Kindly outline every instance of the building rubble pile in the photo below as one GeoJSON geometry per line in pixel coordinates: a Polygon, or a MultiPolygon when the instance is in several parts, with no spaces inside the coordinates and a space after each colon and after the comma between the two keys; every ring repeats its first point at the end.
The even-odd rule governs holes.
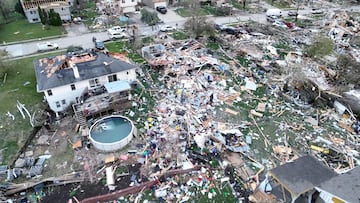
{"type": "MultiPolygon", "coordinates": [[[[216,57],[202,44],[194,40],[171,41],[142,48],[141,52],[152,68],[162,74],[157,79],[161,83],[153,94],[158,99],[153,111],[148,112],[145,120],[139,119],[134,122],[142,122],[144,127],[140,130],[142,143],[130,148],[127,154],[111,163],[117,167],[119,160],[131,159],[141,163],[141,175],[154,182],[151,192],[159,201],[170,201],[185,202],[202,194],[209,199],[215,199],[220,196],[227,198],[231,192],[236,198],[257,200],[264,197],[269,202],[274,201],[270,194],[259,194],[258,185],[264,178],[264,171],[293,161],[306,154],[311,154],[336,172],[342,174],[360,165],[359,142],[360,124],[351,108],[341,100],[342,96],[335,89],[329,81],[329,77],[335,78],[337,72],[325,63],[321,64],[308,58],[300,51],[291,51],[287,48],[282,48],[280,42],[294,49],[310,42],[311,33],[306,30],[302,32],[286,32],[280,31],[280,35],[268,36],[248,28],[236,37],[232,35],[223,35],[233,43],[228,45],[228,53],[219,48],[222,54],[216,57]],[[190,169],[200,165],[201,169],[182,175],[169,176],[158,179],[173,169],[190,169]],[[331,103],[332,108],[315,106],[317,100],[325,104],[331,103]]],[[[354,34],[358,32],[358,23],[351,21],[353,29],[347,28],[339,39],[339,29],[343,30],[349,24],[350,18],[344,14],[337,18],[337,24],[330,24],[330,37],[344,50],[355,52],[343,37],[347,33],[354,34]],[[346,23],[339,19],[346,18],[346,23]]],[[[136,178],[132,178],[130,186],[139,184],[136,178]]],[[[111,164],[107,163],[98,174],[104,175],[103,171],[111,164]]],[[[127,113],[131,118],[135,113],[130,109],[127,113]]],[[[146,99],[141,98],[138,102],[146,103],[146,99]]],[[[355,90],[351,94],[359,96],[355,90]]],[[[142,106],[135,103],[134,108],[142,106]]]]}
{"type": "MultiPolygon", "coordinates": [[[[276,40],[257,33],[248,32],[234,41],[234,47],[238,47],[237,51],[230,53],[228,57],[232,59],[240,55],[249,62],[249,68],[244,68],[232,60],[228,64],[211,63],[212,59],[207,51],[193,41],[182,42],[183,46],[179,45],[179,41],[161,45],[150,45],[154,47],[161,47],[158,51],[152,50],[152,56],[142,53],[153,67],[163,67],[165,90],[159,92],[158,96],[159,100],[156,109],[148,119],[145,125],[147,130],[147,137],[151,150],[146,155],[144,163],[160,170],[167,170],[168,166],[184,167],[189,163],[195,164],[199,163],[214,166],[222,162],[224,151],[238,152],[248,158],[256,154],[257,149],[252,148],[252,140],[263,140],[266,150],[271,153],[272,158],[264,159],[258,162],[257,169],[246,177],[250,180],[264,165],[268,168],[294,160],[309,151],[320,160],[339,173],[343,173],[359,165],[358,140],[357,123],[350,109],[344,110],[344,105],[338,105],[338,109],[313,109],[312,96],[304,97],[303,89],[309,88],[313,95],[325,94],[336,95],[334,89],[327,80],[327,76],[332,73],[330,69],[308,59],[300,51],[294,52],[288,52],[281,57],[281,51],[275,44],[276,40]],[[222,114],[236,115],[240,113],[224,105],[232,106],[239,102],[246,102],[248,98],[261,100],[248,113],[248,119],[237,124],[221,122],[219,118],[222,114]],[[256,124],[264,119],[276,119],[285,113],[292,113],[303,120],[285,120],[278,122],[275,139],[256,124]],[[263,85],[270,91],[266,98],[260,98],[254,95],[254,91],[263,85]],[[295,82],[299,73],[310,85],[301,87],[295,82]],[[256,44],[252,49],[237,45],[243,44],[250,41],[256,44]],[[289,130],[295,135],[294,142],[290,143],[286,134],[289,130]],[[298,67],[295,73],[283,71],[291,67],[298,67]],[[200,67],[196,65],[207,55],[200,67]],[[247,131],[248,128],[257,129],[258,132],[247,131]],[[161,151],[171,151],[167,157],[161,151]],[[241,87],[237,89],[235,80],[240,83],[241,87]],[[288,100],[278,102],[280,96],[288,100]],[[313,129],[313,131],[307,131],[307,127],[313,129]],[[235,77],[229,76],[230,71],[235,77]],[[276,76],[277,71],[282,74],[276,76]]],[[[285,42],[297,47],[297,42],[285,42]]]]}

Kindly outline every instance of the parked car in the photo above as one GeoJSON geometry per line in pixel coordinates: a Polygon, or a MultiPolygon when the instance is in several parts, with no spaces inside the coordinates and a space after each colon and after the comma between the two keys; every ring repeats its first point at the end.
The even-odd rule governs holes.
{"type": "Polygon", "coordinates": [[[282,17],[282,10],[278,9],[268,9],[266,12],[266,16],[275,16],[282,17]]]}
{"type": "Polygon", "coordinates": [[[109,38],[114,40],[115,39],[129,38],[128,37],[130,36],[125,32],[120,32],[114,31],[116,32],[108,32],[108,34],[109,38]]]}
{"type": "Polygon", "coordinates": [[[227,27],[225,25],[221,24],[214,24],[216,30],[222,31],[226,29],[227,27]]]}
{"type": "Polygon", "coordinates": [[[125,32],[127,31],[126,27],[116,26],[113,27],[109,29],[108,30],[109,33],[113,33],[118,32],[118,33],[125,32]]]}
{"type": "Polygon", "coordinates": [[[289,11],[288,14],[288,16],[297,16],[298,14],[298,12],[296,11],[289,11]]]}
{"type": "Polygon", "coordinates": [[[55,50],[59,48],[58,45],[58,44],[50,42],[42,42],[37,44],[38,51],[46,51],[55,50]]]}
{"type": "Polygon", "coordinates": [[[276,22],[274,21],[280,19],[276,16],[268,16],[267,15],[266,20],[271,23],[276,22]]]}
{"type": "Polygon", "coordinates": [[[226,27],[223,31],[227,33],[228,34],[234,35],[239,34],[243,34],[247,33],[246,30],[242,29],[242,28],[226,27]]]}
{"type": "Polygon", "coordinates": [[[275,20],[274,24],[273,22],[272,25],[284,28],[288,28],[288,27],[285,23],[278,20],[275,20]]]}
{"type": "Polygon", "coordinates": [[[164,6],[157,6],[156,9],[157,11],[163,14],[166,14],[167,12],[167,8],[164,6]]]}
{"type": "Polygon", "coordinates": [[[172,31],[176,30],[176,27],[169,25],[165,25],[161,27],[160,30],[160,31],[165,32],[172,31]]]}
{"type": "Polygon", "coordinates": [[[313,8],[311,12],[313,14],[322,14],[325,12],[321,9],[313,8]]]}
{"type": "Polygon", "coordinates": [[[95,48],[101,50],[105,49],[104,45],[105,44],[101,41],[96,40],[94,43],[95,43],[95,48]]]}

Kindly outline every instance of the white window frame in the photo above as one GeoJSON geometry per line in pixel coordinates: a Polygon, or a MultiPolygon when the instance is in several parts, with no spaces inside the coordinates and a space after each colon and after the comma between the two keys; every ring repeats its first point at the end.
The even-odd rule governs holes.
{"type": "Polygon", "coordinates": [[[89,80],[89,84],[90,88],[95,88],[101,86],[101,85],[98,78],[93,79],[89,80]]]}
{"type": "Polygon", "coordinates": [[[117,75],[115,74],[111,75],[109,75],[108,78],[108,82],[112,82],[117,81],[117,75]]]}

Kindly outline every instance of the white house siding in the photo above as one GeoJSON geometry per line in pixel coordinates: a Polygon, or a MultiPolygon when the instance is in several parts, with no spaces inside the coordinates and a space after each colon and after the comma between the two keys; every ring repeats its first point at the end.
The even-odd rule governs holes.
{"type": "Polygon", "coordinates": [[[34,8],[34,9],[29,10],[25,11],[25,14],[27,18],[30,23],[35,23],[40,22],[40,19],[37,9],[34,8]]]}
{"type": "MultiPolygon", "coordinates": [[[[56,112],[61,112],[66,110],[72,103],[76,103],[76,98],[81,96],[81,95],[84,91],[86,88],[91,89],[89,81],[95,79],[95,78],[92,79],[75,83],[75,86],[76,90],[71,90],[71,84],[69,84],[65,86],[58,87],[51,89],[52,93],[52,96],[48,96],[47,91],[44,91],[45,96],[51,109],[56,112]],[[60,102],[60,107],[56,106],[56,102],[60,102]],[[62,100],[66,100],[66,104],[62,104],[62,100]]],[[[131,70],[124,71],[116,73],[117,80],[125,80],[131,82],[136,80],[136,74],[135,69],[131,69],[131,70]]],[[[114,73],[115,74],[111,74],[103,76],[97,78],[100,84],[101,85],[102,85],[109,82],[108,80],[108,76],[116,74],[114,73]]]]}
{"type": "Polygon", "coordinates": [[[132,70],[129,70],[117,73],[117,79],[120,80],[125,80],[131,82],[136,80],[136,74],[135,69],[130,69],[132,70]]]}
{"type": "Polygon", "coordinates": [[[137,11],[136,10],[136,8],[134,7],[123,7],[122,10],[123,13],[129,13],[137,11]]]}
{"type": "Polygon", "coordinates": [[[122,10],[123,13],[128,13],[137,11],[136,10],[136,6],[138,3],[138,1],[136,0],[119,0],[119,6],[122,10]]]}
{"type": "Polygon", "coordinates": [[[61,20],[66,21],[71,21],[71,16],[69,7],[55,7],[57,8],[53,8],[55,12],[59,13],[59,14],[61,18],[61,20]]]}
{"type": "Polygon", "coordinates": [[[154,8],[159,7],[157,6],[162,6],[167,7],[167,5],[166,1],[157,1],[159,2],[154,2],[154,8]]]}
{"type": "Polygon", "coordinates": [[[165,6],[166,8],[167,4],[166,0],[143,0],[143,3],[148,6],[152,8],[156,8],[158,6],[165,6]]]}
{"type": "Polygon", "coordinates": [[[52,110],[56,112],[60,112],[66,110],[69,106],[71,103],[75,103],[76,101],[76,97],[80,97],[83,92],[85,88],[89,87],[89,82],[87,81],[83,81],[75,83],[75,86],[76,90],[71,90],[71,84],[64,86],[58,87],[51,89],[52,93],[52,96],[48,96],[47,91],[45,91],[45,95],[49,105],[52,110]],[[65,105],[62,104],[62,100],[63,100],[67,101],[65,105]],[[57,107],[56,102],[60,102],[60,107],[57,107]]]}

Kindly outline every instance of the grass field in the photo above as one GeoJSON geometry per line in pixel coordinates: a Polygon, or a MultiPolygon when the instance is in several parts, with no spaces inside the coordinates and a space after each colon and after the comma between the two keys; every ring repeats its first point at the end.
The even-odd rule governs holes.
{"type": "Polygon", "coordinates": [[[128,57],[134,62],[138,64],[141,64],[145,62],[143,58],[133,49],[131,44],[127,41],[116,41],[114,42],[106,43],[105,46],[110,52],[126,52],[128,57]]]}
{"type": "MultiPolygon", "coordinates": [[[[25,105],[29,109],[30,113],[41,103],[43,95],[36,92],[36,82],[33,64],[33,60],[48,56],[50,54],[27,58],[9,62],[3,62],[3,64],[0,68],[0,112],[0,150],[2,150],[0,153],[0,164],[8,164],[13,158],[17,151],[22,145],[26,138],[30,135],[32,128],[29,122],[29,118],[23,119],[16,107],[17,100],[25,105]],[[8,112],[14,115],[14,121],[10,116],[6,116],[8,112]]],[[[52,55],[57,55],[53,53],[52,55]]]]}
{"type": "Polygon", "coordinates": [[[174,38],[176,40],[184,40],[189,38],[190,37],[183,32],[178,31],[173,33],[172,32],[171,37],[174,38]]]}
{"type": "Polygon", "coordinates": [[[213,15],[215,11],[213,8],[209,7],[202,7],[196,12],[192,12],[188,9],[184,8],[179,8],[174,11],[179,15],[183,17],[189,17],[195,15],[195,14],[201,16],[209,15],[213,15]]]}
{"type": "Polygon", "coordinates": [[[0,27],[0,41],[1,43],[6,42],[13,42],[17,41],[33,39],[42,38],[53,36],[61,35],[66,33],[65,29],[61,26],[60,27],[52,26],[48,26],[44,29],[41,23],[29,23],[26,19],[22,18],[7,24],[1,24],[0,27]]]}

